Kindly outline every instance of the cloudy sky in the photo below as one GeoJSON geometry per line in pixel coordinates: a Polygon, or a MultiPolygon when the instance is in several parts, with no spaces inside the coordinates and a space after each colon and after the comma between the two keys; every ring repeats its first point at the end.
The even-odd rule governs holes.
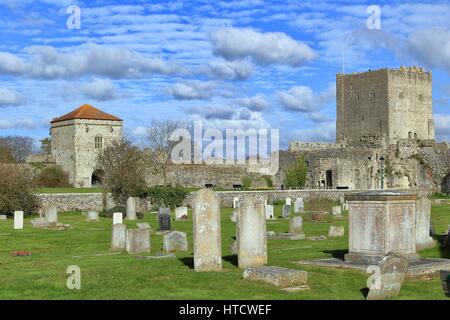
{"type": "Polygon", "coordinates": [[[450,1],[397,2],[393,1],[265,1],[261,0],[197,1],[140,1],[0,0],[0,135],[20,134],[39,139],[48,136],[50,120],[86,103],[123,118],[126,135],[138,140],[153,119],[204,120],[207,125],[220,128],[280,128],[281,145],[285,147],[290,140],[333,141],[335,137],[335,73],[348,72],[416,64],[433,71],[433,104],[438,140],[450,140],[450,1]],[[381,10],[381,29],[367,28],[368,5],[378,5],[381,10]],[[69,5],[77,5],[81,11],[80,30],[76,28],[69,5]]]}

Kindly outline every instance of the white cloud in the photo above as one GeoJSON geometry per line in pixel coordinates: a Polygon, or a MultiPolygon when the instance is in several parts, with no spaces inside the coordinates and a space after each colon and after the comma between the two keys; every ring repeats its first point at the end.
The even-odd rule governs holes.
{"type": "Polygon", "coordinates": [[[286,65],[296,67],[303,65],[307,62],[316,58],[317,54],[307,44],[295,40],[284,33],[280,32],[275,32],[261,33],[250,29],[228,28],[221,28],[213,31],[209,34],[214,50],[215,54],[229,60],[241,59],[250,57],[257,63],[261,65],[269,65],[273,64],[286,65]]]}
{"type": "Polygon", "coordinates": [[[4,88],[0,88],[0,106],[14,106],[21,105],[24,101],[25,100],[22,94],[16,91],[10,89],[4,88]]]}
{"type": "Polygon", "coordinates": [[[281,104],[286,110],[297,111],[304,113],[312,113],[316,112],[321,109],[327,104],[335,100],[335,91],[334,86],[330,86],[327,90],[319,93],[315,93],[310,87],[306,86],[296,86],[286,91],[278,91],[277,96],[278,100],[281,104]]]}
{"type": "Polygon", "coordinates": [[[213,94],[216,87],[215,82],[209,81],[190,80],[179,83],[176,83],[168,89],[169,93],[177,100],[184,100],[203,99],[210,98],[213,94]]]}
{"type": "Polygon", "coordinates": [[[244,80],[250,77],[253,71],[253,65],[249,62],[244,60],[228,61],[222,59],[219,59],[208,62],[207,66],[203,67],[202,71],[211,77],[222,79],[233,80],[244,80]]]}
{"type": "Polygon", "coordinates": [[[97,79],[89,83],[80,85],[80,90],[82,94],[89,98],[100,101],[111,100],[117,99],[120,96],[117,88],[111,80],[107,79],[97,79]]]}
{"type": "Polygon", "coordinates": [[[435,124],[436,136],[437,140],[442,141],[450,141],[450,115],[442,114],[434,114],[433,116],[435,124]]]}
{"type": "Polygon", "coordinates": [[[264,94],[259,94],[252,97],[239,98],[237,101],[240,105],[249,109],[253,111],[262,111],[269,108],[270,107],[270,103],[267,99],[264,94]]]}
{"type": "Polygon", "coordinates": [[[292,140],[315,142],[331,142],[335,141],[335,131],[336,129],[334,120],[323,124],[310,129],[306,129],[294,130],[291,134],[292,140]]]}
{"type": "Polygon", "coordinates": [[[0,119],[0,129],[34,129],[44,127],[48,127],[50,120],[39,120],[28,118],[23,118],[21,119],[0,119]]]}
{"type": "Polygon", "coordinates": [[[24,73],[26,70],[26,65],[21,59],[14,55],[10,53],[6,52],[0,52],[0,73],[2,73],[14,75],[18,75],[24,73]]]}
{"type": "Polygon", "coordinates": [[[195,114],[200,116],[207,120],[216,119],[227,120],[231,120],[235,116],[236,110],[230,106],[225,105],[223,106],[205,106],[193,107],[188,109],[188,113],[195,114]]]}

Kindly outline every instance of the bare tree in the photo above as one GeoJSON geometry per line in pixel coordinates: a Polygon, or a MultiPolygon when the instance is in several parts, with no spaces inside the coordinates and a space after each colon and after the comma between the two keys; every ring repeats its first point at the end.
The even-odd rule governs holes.
{"type": "Polygon", "coordinates": [[[153,120],[150,127],[147,132],[147,145],[149,154],[148,155],[147,160],[150,170],[155,174],[161,174],[163,178],[163,183],[167,184],[167,169],[170,162],[171,153],[173,148],[179,141],[171,141],[170,138],[173,132],[177,129],[186,129],[188,125],[184,122],[179,120],[169,120],[159,121],[153,120]]]}
{"type": "Polygon", "coordinates": [[[113,198],[116,204],[121,206],[125,205],[127,198],[131,196],[136,196],[146,188],[145,175],[145,166],[143,153],[140,149],[125,138],[114,141],[104,149],[97,159],[97,169],[103,170],[102,183],[106,190],[112,193],[113,198]]]}
{"type": "Polygon", "coordinates": [[[29,137],[21,136],[7,136],[3,137],[0,137],[0,147],[7,148],[11,151],[12,155],[16,162],[25,162],[28,156],[34,153],[35,147],[33,139],[29,137]]]}

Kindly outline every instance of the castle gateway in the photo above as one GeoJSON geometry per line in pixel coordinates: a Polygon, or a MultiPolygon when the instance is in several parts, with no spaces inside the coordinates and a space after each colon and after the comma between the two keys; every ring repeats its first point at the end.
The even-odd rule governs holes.
{"type": "Polygon", "coordinates": [[[114,140],[122,138],[123,120],[106,113],[87,104],[86,104],[63,116],[56,118],[51,121],[51,154],[54,162],[59,165],[68,173],[70,183],[75,187],[89,187],[101,184],[102,174],[101,170],[96,170],[96,158],[103,148],[114,140]]]}

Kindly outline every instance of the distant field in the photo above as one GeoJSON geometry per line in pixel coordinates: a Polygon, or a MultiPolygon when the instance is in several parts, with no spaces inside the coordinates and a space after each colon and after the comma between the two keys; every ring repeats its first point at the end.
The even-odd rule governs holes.
{"type": "MultiPolygon", "coordinates": [[[[309,236],[327,235],[330,224],[345,226],[345,236],[318,241],[306,240],[268,240],[268,251],[269,265],[307,270],[310,290],[294,293],[284,292],[268,284],[249,282],[242,279],[243,270],[238,269],[236,265],[237,258],[229,249],[235,237],[236,227],[230,220],[231,208],[222,208],[222,240],[223,272],[197,273],[193,269],[192,221],[172,221],[172,229],[188,233],[189,251],[176,253],[176,258],[164,259],[140,259],[126,253],[115,255],[91,255],[109,253],[112,219],[101,217],[99,222],[86,222],[81,213],[64,213],[59,215],[60,222],[71,224],[72,229],[61,231],[33,229],[30,224],[31,217],[25,217],[25,230],[13,230],[12,218],[0,223],[0,299],[353,299],[357,300],[364,299],[361,289],[365,288],[368,275],[360,271],[296,265],[292,261],[330,257],[337,252],[345,252],[348,247],[348,223],[344,220],[329,222],[304,222],[305,233],[309,236]],[[72,264],[81,268],[81,290],[70,290],[66,288],[66,268],[72,264]],[[17,250],[31,250],[32,257],[12,257],[10,253],[17,250]]],[[[430,280],[406,280],[397,299],[449,299],[444,296],[439,279],[435,277],[430,280]]],[[[450,223],[450,204],[432,207],[432,221],[438,233],[444,232],[450,223]]],[[[288,219],[278,219],[267,223],[267,231],[288,232],[288,219]]],[[[154,255],[161,252],[163,237],[151,233],[151,252],[144,255],[154,255]]],[[[450,251],[437,248],[421,251],[423,257],[450,257],[450,251]]],[[[145,214],[143,220],[150,223],[154,230],[158,227],[156,214],[145,214]]],[[[136,222],[125,221],[129,228],[136,228],[136,222]]],[[[281,213],[281,206],[276,206],[275,212],[278,217],[281,213]]]]}

